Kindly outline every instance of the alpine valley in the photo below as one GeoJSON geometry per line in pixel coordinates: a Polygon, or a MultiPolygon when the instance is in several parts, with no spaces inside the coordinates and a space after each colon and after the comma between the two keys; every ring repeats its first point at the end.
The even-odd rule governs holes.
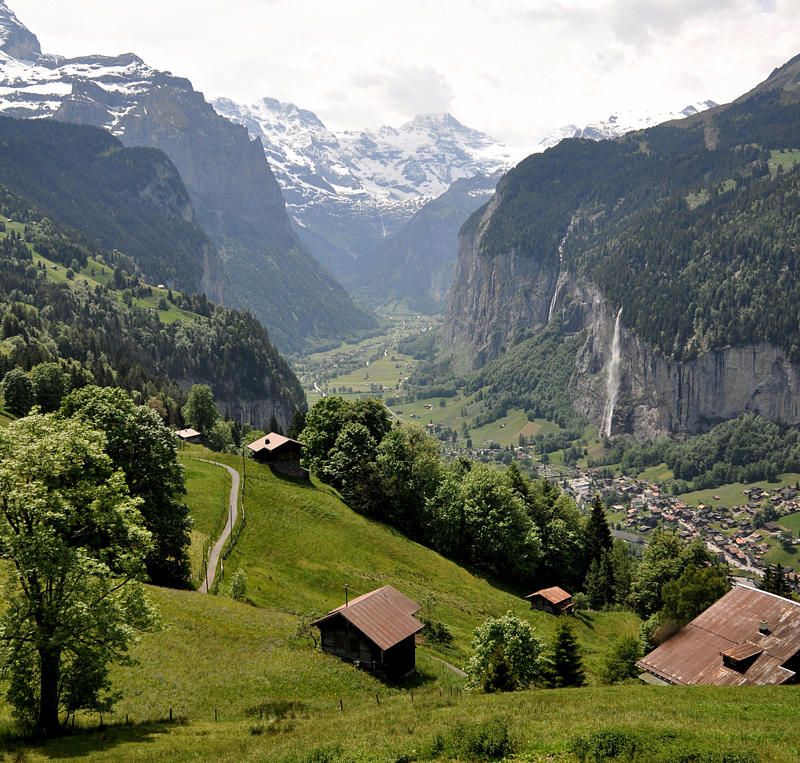
{"type": "Polygon", "coordinates": [[[502,179],[492,200],[470,217],[461,230],[458,266],[442,338],[456,370],[480,369],[481,378],[518,405],[536,408],[530,382],[540,371],[544,348],[557,347],[562,356],[558,380],[574,411],[596,423],[603,434],[631,433],[642,438],[670,432],[698,432],[747,410],[783,424],[800,424],[800,329],[798,268],[800,252],[800,60],[799,56],[773,72],[767,80],[732,103],[610,140],[569,139],[522,162],[502,179]]]}

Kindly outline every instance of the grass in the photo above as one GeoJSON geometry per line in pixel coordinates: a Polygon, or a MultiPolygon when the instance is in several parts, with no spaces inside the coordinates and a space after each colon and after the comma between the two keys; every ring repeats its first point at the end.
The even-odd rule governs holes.
{"type": "Polygon", "coordinates": [[[782,170],[789,170],[800,161],[800,149],[790,149],[788,150],[772,150],[768,163],[770,171],[774,176],[780,166],[782,170]]]}
{"type": "Polygon", "coordinates": [[[228,513],[228,502],[231,483],[231,478],[227,471],[216,465],[204,462],[191,455],[182,455],[180,460],[184,467],[187,489],[185,503],[189,506],[194,523],[190,553],[193,580],[199,583],[204,569],[204,557],[207,549],[216,539],[223,529],[228,513]]]}
{"type": "MultiPolygon", "coordinates": [[[[460,666],[469,653],[473,629],[486,618],[512,610],[530,621],[545,641],[549,639],[556,621],[551,615],[533,611],[521,596],[530,591],[510,590],[491,579],[464,569],[385,525],[355,513],[342,502],[334,491],[316,481],[308,483],[274,476],[267,467],[248,460],[244,504],[247,518],[245,528],[233,553],[226,560],[220,591],[227,591],[232,573],[241,567],[247,574],[247,596],[257,606],[298,615],[314,611],[322,613],[343,603],[346,583],[352,597],[389,583],[421,603],[434,596],[429,616],[446,624],[454,636],[451,646],[434,650],[446,660],[460,666]]],[[[624,633],[636,633],[640,621],[630,612],[592,614],[575,620],[576,633],[583,646],[589,671],[594,675],[611,640],[624,633]]],[[[234,466],[241,466],[234,457],[218,456],[234,466]]],[[[432,648],[425,645],[420,653],[432,648]]]]}
{"type": "Polygon", "coordinates": [[[744,494],[742,490],[755,486],[767,491],[774,489],[796,484],[800,478],[800,474],[794,473],[779,474],[776,482],[761,481],[750,483],[733,483],[715,488],[682,494],[678,498],[689,505],[695,505],[704,504],[730,507],[747,503],[749,499],[744,494]],[[718,500],[713,496],[719,496],[718,500]]]}
{"type": "Polygon", "coordinates": [[[620,737],[638,740],[644,754],[636,760],[699,760],[702,753],[756,753],[759,760],[787,763],[800,757],[800,720],[795,710],[800,697],[799,687],[763,687],[747,688],[623,686],[597,689],[536,690],[502,695],[458,695],[418,692],[412,702],[408,693],[382,694],[379,706],[372,695],[346,702],[341,711],[337,702],[302,702],[290,708],[268,705],[268,713],[263,720],[252,714],[249,719],[192,720],[188,723],[114,727],[92,734],[80,734],[24,750],[24,760],[89,758],[100,760],[193,760],[199,758],[223,761],[384,761],[428,759],[436,735],[449,736],[458,724],[474,725],[495,718],[509,730],[518,754],[515,760],[577,760],[568,752],[575,737],[614,729],[620,737]]]}

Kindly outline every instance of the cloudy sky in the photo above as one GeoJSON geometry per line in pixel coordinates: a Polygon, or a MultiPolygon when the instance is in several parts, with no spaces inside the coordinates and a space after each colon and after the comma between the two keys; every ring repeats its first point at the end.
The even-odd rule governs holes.
{"type": "Polygon", "coordinates": [[[69,55],[135,52],[151,65],[186,76],[208,97],[225,96],[248,103],[266,94],[312,110],[333,130],[401,124],[417,113],[449,111],[462,122],[516,145],[529,144],[552,128],[606,118],[612,111],[666,112],[706,98],[726,103],[765,78],[771,70],[800,52],[800,0],[441,0],[170,0],[137,0],[125,3],[103,0],[6,0],[22,22],[38,35],[44,51],[69,55]]]}

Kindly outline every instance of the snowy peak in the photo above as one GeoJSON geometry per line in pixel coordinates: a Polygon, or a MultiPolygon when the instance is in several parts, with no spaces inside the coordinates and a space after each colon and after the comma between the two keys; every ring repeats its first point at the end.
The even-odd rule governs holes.
{"type": "Polygon", "coordinates": [[[12,58],[27,61],[34,61],[41,56],[41,49],[37,37],[26,28],[6,4],[0,0],[0,49],[12,58]]]}
{"type": "Polygon", "coordinates": [[[408,215],[422,201],[441,195],[457,178],[493,173],[510,167],[524,155],[516,155],[490,136],[464,126],[450,114],[421,114],[399,127],[383,126],[375,130],[347,131],[337,134],[329,130],[313,112],[269,97],[247,106],[222,98],[212,103],[220,114],[247,127],[252,137],[260,139],[296,217],[302,223],[305,206],[323,203],[334,199],[364,207],[403,207],[408,215]]]}
{"type": "Polygon", "coordinates": [[[582,138],[594,140],[612,139],[633,131],[644,129],[665,122],[685,118],[717,106],[716,102],[709,100],[705,100],[688,105],[678,112],[666,112],[654,114],[643,114],[631,111],[613,113],[606,119],[590,123],[582,128],[572,124],[550,131],[540,142],[539,147],[540,151],[555,145],[565,138],[582,138]]]}

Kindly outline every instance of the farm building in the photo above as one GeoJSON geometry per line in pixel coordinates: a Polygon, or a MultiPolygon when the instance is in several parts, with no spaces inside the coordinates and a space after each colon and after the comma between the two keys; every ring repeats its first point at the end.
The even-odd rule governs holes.
{"type": "Polygon", "coordinates": [[[637,666],[661,682],[674,685],[764,685],[796,683],[800,662],[800,603],[750,587],[737,585],[673,636],[639,661],[637,666]]]}
{"type": "Polygon", "coordinates": [[[201,432],[191,428],[186,428],[181,430],[176,431],[176,435],[182,442],[186,442],[196,444],[200,443],[201,437],[201,432]]]}
{"type": "Polygon", "coordinates": [[[256,461],[267,464],[275,471],[289,476],[302,477],[308,478],[308,471],[299,465],[302,454],[303,443],[273,432],[272,432],[247,445],[256,461]]]}
{"type": "Polygon", "coordinates": [[[525,597],[530,601],[532,608],[548,612],[554,614],[571,613],[573,606],[571,594],[557,586],[555,586],[534,592],[525,597]]]}
{"type": "Polygon", "coordinates": [[[358,597],[311,623],[320,630],[323,650],[382,676],[393,678],[403,677],[415,671],[415,636],[424,626],[412,616],[420,609],[419,605],[389,585],[388,585],[358,597]]]}

